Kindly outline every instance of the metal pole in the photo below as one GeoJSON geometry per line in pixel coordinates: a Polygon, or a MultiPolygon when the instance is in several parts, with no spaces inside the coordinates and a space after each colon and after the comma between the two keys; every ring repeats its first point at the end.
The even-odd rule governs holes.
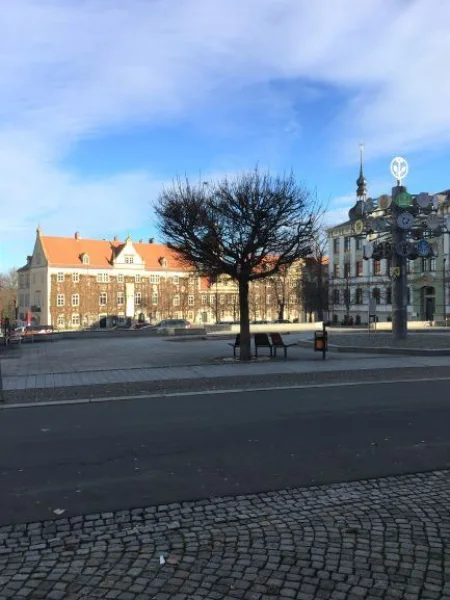
{"type": "MultiPolygon", "coordinates": [[[[394,273],[398,274],[393,280],[393,301],[392,330],[394,339],[399,340],[406,339],[407,335],[407,261],[406,256],[399,255],[398,248],[399,244],[406,242],[406,231],[401,229],[394,222],[393,233],[393,240],[394,244],[393,253],[393,263],[394,273]]],[[[395,198],[401,193],[407,191],[404,186],[398,185],[392,188],[393,210],[393,217],[396,219],[400,211],[395,205],[395,198]]]]}
{"type": "Polygon", "coordinates": [[[443,312],[444,326],[448,325],[447,324],[446,309],[446,256],[444,256],[443,259],[443,312]]]}

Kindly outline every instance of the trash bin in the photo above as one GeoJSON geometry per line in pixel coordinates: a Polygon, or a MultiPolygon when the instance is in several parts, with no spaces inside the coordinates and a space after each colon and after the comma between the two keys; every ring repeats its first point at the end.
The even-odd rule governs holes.
{"type": "Polygon", "coordinates": [[[328,347],[328,335],[326,331],[315,331],[314,338],[314,350],[323,352],[327,351],[328,347]]]}

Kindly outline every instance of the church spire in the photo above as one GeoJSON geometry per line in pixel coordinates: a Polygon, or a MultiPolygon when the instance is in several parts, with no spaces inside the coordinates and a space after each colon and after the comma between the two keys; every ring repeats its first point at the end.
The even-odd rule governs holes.
{"type": "Polygon", "coordinates": [[[356,193],[358,200],[365,200],[367,192],[367,182],[364,176],[363,169],[363,157],[364,145],[360,143],[360,167],[359,176],[356,181],[357,187],[356,193]]]}

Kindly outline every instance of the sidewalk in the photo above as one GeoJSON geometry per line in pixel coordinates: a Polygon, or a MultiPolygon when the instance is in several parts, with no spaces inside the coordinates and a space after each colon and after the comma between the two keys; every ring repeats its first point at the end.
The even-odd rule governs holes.
{"type": "Polygon", "coordinates": [[[450,473],[446,471],[276,492],[105,513],[0,528],[0,599],[26,598],[37,600],[83,600],[98,598],[109,600],[292,600],[434,600],[450,600],[450,521],[448,506],[450,473]]]}
{"type": "Polygon", "coordinates": [[[257,362],[246,363],[234,362],[223,362],[216,364],[204,364],[185,366],[150,367],[146,368],[139,367],[123,369],[104,369],[67,372],[49,372],[25,375],[2,375],[3,391],[65,388],[72,387],[130,383],[160,381],[227,378],[247,376],[261,376],[261,385],[264,385],[264,376],[289,374],[338,372],[344,370],[364,370],[399,369],[411,367],[450,366],[449,357],[423,357],[387,356],[356,354],[339,354],[329,353],[325,361],[321,360],[321,355],[299,348],[291,348],[289,360],[285,360],[281,358],[269,360],[264,358],[257,362]]]}

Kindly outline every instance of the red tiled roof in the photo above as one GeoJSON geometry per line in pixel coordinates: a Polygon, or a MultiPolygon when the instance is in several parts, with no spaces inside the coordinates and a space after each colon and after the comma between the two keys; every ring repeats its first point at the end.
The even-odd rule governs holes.
{"type": "MultiPolygon", "coordinates": [[[[45,255],[50,266],[71,267],[83,266],[82,256],[86,253],[89,257],[89,267],[106,269],[113,268],[113,259],[124,246],[125,242],[100,240],[46,236],[40,236],[45,255]]],[[[164,244],[150,243],[133,243],[133,246],[144,261],[147,270],[169,270],[184,271],[188,269],[177,255],[164,244]],[[159,261],[164,257],[168,265],[164,268],[159,261]]]]}

